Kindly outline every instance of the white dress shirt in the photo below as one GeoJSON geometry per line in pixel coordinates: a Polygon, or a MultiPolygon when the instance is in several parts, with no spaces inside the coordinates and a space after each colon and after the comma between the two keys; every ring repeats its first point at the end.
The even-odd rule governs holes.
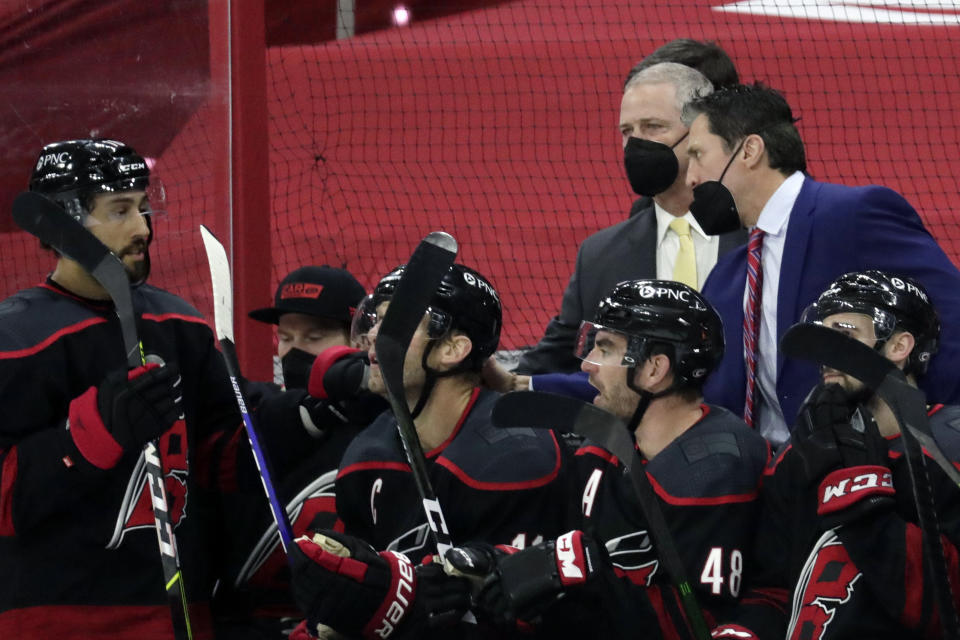
{"type": "MultiPolygon", "coordinates": [[[[777,447],[789,438],[789,429],[778,401],[776,389],[777,375],[777,307],[780,272],[790,214],[803,184],[804,176],[801,172],[795,172],[785,180],[766,203],[755,226],[765,232],[761,258],[763,274],[762,295],[762,315],[758,345],[757,379],[759,408],[755,423],[761,434],[777,447]]],[[[748,293],[745,288],[744,299],[744,310],[748,293]]]]}
{"type": "MultiPolygon", "coordinates": [[[[680,248],[680,239],[678,234],[668,227],[675,217],[654,201],[657,224],[657,279],[672,280],[676,258],[680,248]]],[[[687,212],[683,217],[690,225],[691,237],[694,247],[697,270],[698,290],[701,289],[708,275],[717,262],[719,245],[719,237],[706,235],[691,213],[687,212]]]]}

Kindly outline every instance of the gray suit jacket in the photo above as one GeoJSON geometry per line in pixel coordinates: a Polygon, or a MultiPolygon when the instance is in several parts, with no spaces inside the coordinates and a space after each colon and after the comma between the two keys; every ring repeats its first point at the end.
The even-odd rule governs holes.
{"type": "MultiPolygon", "coordinates": [[[[582,320],[592,318],[601,298],[620,282],[633,279],[656,278],[656,214],[651,200],[642,197],[633,204],[635,210],[627,220],[603,229],[585,239],[578,250],[575,268],[563,296],[560,314],[552,319],[539,343],[523,355],[516,369],[518,373],[533,374],[579,371],[580,362],[573,354],[576,333],[582,320]]],[[[720,236],[719,257],[747,241],[745,229],[720,236]]]]}

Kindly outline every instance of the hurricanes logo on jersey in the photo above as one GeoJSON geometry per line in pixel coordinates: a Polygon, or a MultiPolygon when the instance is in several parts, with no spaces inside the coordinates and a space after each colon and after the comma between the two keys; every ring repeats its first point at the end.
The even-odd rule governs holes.
{"type": "Polygon", "coordinates": [[[822,640],[826,631],[840,608],[853,597],[855,586],[862,574],[850,558],[845,548],[837,537],[834,531],[830,530],[821,538],[808,559],[794,596],[793,613],[787,637],[793,639],[822,640]]]}
{"type": "MultiPolygon", "coordinates": [[[[160,454],[169,514],[174,530],[186,515],[187,499],[187,445],[186,426],[184,420],[179,420],[157,441],[160,454]]],[[[151,497],[147,481],[146,462],[142,450],[128,481],[116,520],[114,530],[106,548],[115,549],[121,545],[127,532],[144,529],[154,530],[155,526],[151,497]]]]}

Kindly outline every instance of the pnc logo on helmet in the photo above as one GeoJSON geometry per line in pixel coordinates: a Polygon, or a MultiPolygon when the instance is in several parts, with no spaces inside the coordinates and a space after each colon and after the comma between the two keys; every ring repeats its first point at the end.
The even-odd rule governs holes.
{"type": "Polygon", "coordinates": [[[687,302],[689,301],[689,291],[685,290],[679,290],[666,287],[654,287],[649,285],[645,285],[639,289],[639,296],[646,299],[653,298],[665,298],[687,302]]]}
{"type": "Polygon", "coordinates": [[[71,157],[69,152],[61,152],[59,153],[54,153],[42,155],[39,159],[36,166],[36,170],[39,170],[46,166],[60,164],[65,164],[71,161],[71,157]]]}

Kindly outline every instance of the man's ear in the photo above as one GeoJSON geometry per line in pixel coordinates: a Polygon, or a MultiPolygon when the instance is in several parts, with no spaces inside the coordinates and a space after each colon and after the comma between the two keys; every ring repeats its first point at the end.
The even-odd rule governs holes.
{"type": "Polygon", "coordinates": [[[449,370],[467,358],[472,351],[472,342],[466,334],[454,331],[445,336],[433,350],[437,355],[438,360],[437,365],[440,370],[449,370]]]}
{"type": "Polygon", "coordinates": [[[638,387],[654,390],[659,390],[662,382],[670,377],[670,359],[664,354],[657,354],[649,357],[646,362],[646,366],[637,367],[634,380],[638,387]]]}
{"type": "Polygon", "coordinates": [[[750,134],[745,140],[740,153],[744,160],[747,168],[752,169],[758,165],[765,155],[765,143],[762,137],[757,134],[750,134]]]}
{"type": "Polygon", "coordinates": [[[901,331],[896,333],[888,339],[884,349],[885,355],[889,360],[903,370],[909,357],[916,345],[916,341],[913,335],[907,331],[901,331]]]}

